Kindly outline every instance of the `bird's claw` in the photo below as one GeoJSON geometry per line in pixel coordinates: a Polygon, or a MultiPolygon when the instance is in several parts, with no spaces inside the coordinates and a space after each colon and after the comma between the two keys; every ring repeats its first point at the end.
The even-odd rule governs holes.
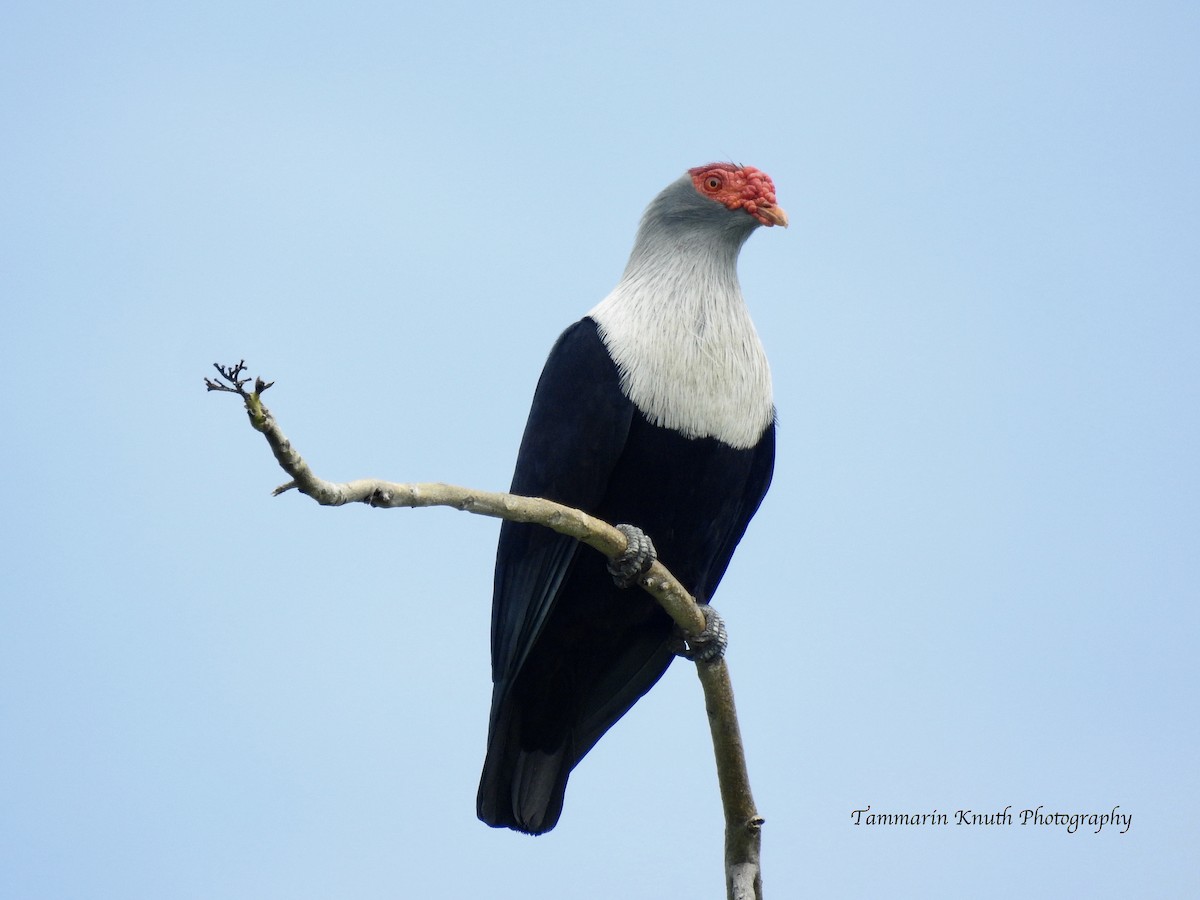
{"type": "Polygon", "coordinates": [[[615,526],[626,538],[627,546],[622,555],[609,561],[607,567],[616,585],[623,589],[634,585],[638,577],[648,571],[657,558],[656,551],[649,537],[639,528],[626,524],[619,524],[615,526]]]}
{"type": "Polygon", "coordinates": [[[723,658],[728,645],[728,633],[723,618],[707,604],[698,604],[705,618],[705,629],[695,637],[680,636],[676,654],[694,662],[714,662],[723,658]]]}

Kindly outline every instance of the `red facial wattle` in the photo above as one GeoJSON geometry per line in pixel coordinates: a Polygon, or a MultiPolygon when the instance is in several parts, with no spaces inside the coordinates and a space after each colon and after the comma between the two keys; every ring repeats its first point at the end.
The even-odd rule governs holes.
{"type": "Polygon", "coordinates": [[[773,182],[769,176],[759,170],[749,166],[741,167],[728,163],[715,163],[688,170],[696,190],[703,195],[721,203],[731,210],[742,210],[753,217],[762,225],[788,227],[788,218],[783,209],[777,204],[773,182]]]}

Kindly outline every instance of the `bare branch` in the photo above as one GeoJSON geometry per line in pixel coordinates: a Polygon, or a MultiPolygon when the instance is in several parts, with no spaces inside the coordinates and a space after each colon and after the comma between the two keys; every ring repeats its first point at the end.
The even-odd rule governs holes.
{"type": "Polygon", "coordinates": [[[219,375],[218,380],[204,379],[208,391],[223,391],[236,393],[243,397],[247,396],[244,386],[251,379],[239,377],[245,368],[245,363],[242,359],[238,364],[230,366],[223,366],[219,364],[213,364],[219,375]]]}
{"type": "MultiPolygon", "coordinates": [[[[293,489],[328,507],[360,502],[378,508],[443,506],[509,521],[539,524],[581,541],[614,560],[626,550],[627,539],[615,526],[573,508],[548,500],[498,492],[479,491],[442,483],[398,483],[366,479],[337,484],[317,477],[283,433],[273,415],[261,402],[261,393],[275,383],[256,379],[254,392],[247,392],[244,360],[233,366],[216,365],[220,380],[204,379],[207,389],[241,395],[253,428],[263,433],[279,465],[293,479],[273,490],[274,497],[293,489]]],[[[753,802],[728,667],[723,658],[710,662],[697,662],[697,671],[705,696],[726,825],[725,846],[726,887],[728,900],[762,900],[760,857],[762,820],[753,802]]],[[[705,629],[705,618],[693,597],[662,563],[657,560],[636,583],[653,596],[677,624],[688,641],[695,639],[705,629]]]]}

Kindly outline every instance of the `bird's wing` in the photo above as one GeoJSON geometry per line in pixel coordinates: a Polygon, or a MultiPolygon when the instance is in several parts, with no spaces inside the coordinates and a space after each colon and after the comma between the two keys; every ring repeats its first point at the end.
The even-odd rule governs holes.
{"type": "Polygon", "coordinates": [[[776,426],[773,420],[767,427],[754,450],[754,456],[748,473],[736,516],[705,572],[698,580],[695,589],[696,598],[700,602],[707,603],[721,580],[742,537],[765,496],[772,480],[775,455],[775,438],[776,426]]]}
{"type": "MultiPolygon", "coordinates": [[[[594,509],[604,495],[612,471],[623,450],[635,408],[621,391],[619,374],[600,337],[595,321],[585,318],[566,329],[552,349],[537,386],[518,458],[511,490],[515,494],[547,498],[585,510],[594,509]]],[[[492,631],[493,680],[497,682],[513,679],[539,635],[580,544],[576,540],[538,525],[503,522],[495,567],[492,631]]]]}

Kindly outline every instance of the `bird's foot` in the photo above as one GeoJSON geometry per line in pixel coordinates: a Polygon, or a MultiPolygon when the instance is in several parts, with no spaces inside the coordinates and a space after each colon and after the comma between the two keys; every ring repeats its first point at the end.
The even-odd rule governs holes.
{"type": "Polygon", "coordinates": [[[678,645],[675,650],[676,654],[694,662],[714,662],[723,658],[728,645],[728,634],[724,621],[713,608],[706,604],[698,604],[705,618],[705,629],[696,637],[688,637],[678,634],[678,645]]]}
{"type": "Polygon", "coordinates": [[[648,571],[657,557],[656,551],[649,537],[639,528],[626,524],[619,524],[615,526],[627,539],[627,549],[617,558],[609,561],[607,567],[616,585],[623,589],[634,585],[638,577],[648,571]]]}

